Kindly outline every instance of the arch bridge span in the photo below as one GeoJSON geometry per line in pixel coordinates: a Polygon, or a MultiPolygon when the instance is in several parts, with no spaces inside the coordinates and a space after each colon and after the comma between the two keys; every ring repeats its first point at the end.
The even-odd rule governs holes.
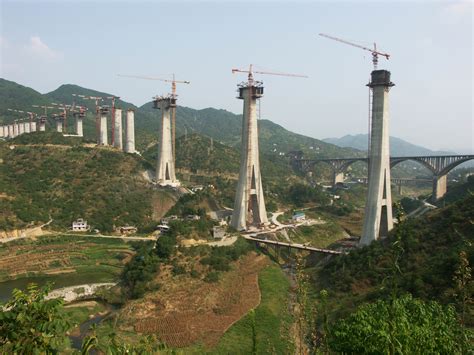
{"type": "MultiPolygon", "coordinates": [[[[416,156],[390,157],[390,166],[391,168],[404,161],[415,161],[421,164],[433,173],[433,191],[432,198],[435,202],[444,196],[447,190],[447,175],[452,169],[465,162],[474,159],[474,155],[440,155],[438,156],[416,156]]],[[[350,165],[360,161],[368,163],[368,158],[363,157],[345,158],[309,159],[303,159],[303,153],[299,151],[289,153],[291,165],[295,169],[304,172],[308,172],[318,163],[327,163],[332,167],[333,173],[333,186],[340,182],[344,182],[344,175],[350,165]]]]}

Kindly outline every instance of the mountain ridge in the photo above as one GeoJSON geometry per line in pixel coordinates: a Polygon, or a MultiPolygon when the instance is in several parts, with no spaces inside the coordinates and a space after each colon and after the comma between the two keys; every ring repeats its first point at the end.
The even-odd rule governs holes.
{"type": "MultiPolygon", "coordinates": [[[[457,153],[446,151],[435,151],[409,142],[398,137],[390,136],[390,149],[391,155],[398,156],[434,155],[451,155],[457,153]]],[[[325,142],[333,144],[342,147],[348,147],[360,150],[366,152],[368,144],[368,134],[356,134],[354,135],[348,134],[338,138],[336,137],[321,139],[325,142]]]]}

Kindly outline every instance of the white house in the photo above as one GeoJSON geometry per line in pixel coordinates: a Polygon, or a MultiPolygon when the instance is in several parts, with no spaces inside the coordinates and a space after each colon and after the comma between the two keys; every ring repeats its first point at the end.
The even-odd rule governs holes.
{"type": "Polygon", "coordinates": [[[305,217],[305,213],[301,212],[297,212],[293,215],[292,220],[295,222],[302,221],[306,219],[305,217]]]}
{"type": "Polygon", "coordinates": [[[80,218],[75,221],[73,221],[72,226],[72,231],[78,231],[80,232],[89,230],[89,227],[86,221],[81,218],[80,218]]]}

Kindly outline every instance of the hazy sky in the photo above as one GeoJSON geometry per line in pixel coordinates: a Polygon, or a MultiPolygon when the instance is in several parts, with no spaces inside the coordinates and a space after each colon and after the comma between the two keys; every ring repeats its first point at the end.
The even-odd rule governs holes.
{"type": "Polygon", "coordinates": [[[392,71],[392,80],[396,85],[391,91],[391,134],[432,149],[474,150],[473,85],[473,3],[469,1],[386,1],[370,2],[354,1],[338,2],[288,1],[228,2],[175,1],[171,2],[145,1],[1,1],[0,32],[0,76],[33,88],[43,93],[54,90],[61,84],[71,83],[115,94],[138,105],[148,102],[152,96],[170,91],[165,83],[116,77],[117,73],[156,76],[165,76],[175,71],[178,79],[190,80],[191,84],[178,86],[179,104],[194,108],[217,107],[240,114],[243,102],[236,99],[236,84],[246,78],[243,74],[230,74],[233,67],[243,68],[251,62],[262,70],[307,74],[310,79],[270,76],[259,76],[265,82],[265,96],[262,100],[262,117],[267,118],[293,131],[320,138],[367,132],[368,92],[366,87],[372,67],[370,53],[317,36],[323,32],[369,46],[375,41],[380,49],[391,54],[389,62],[381,57],[379,67],[392,71]]]}

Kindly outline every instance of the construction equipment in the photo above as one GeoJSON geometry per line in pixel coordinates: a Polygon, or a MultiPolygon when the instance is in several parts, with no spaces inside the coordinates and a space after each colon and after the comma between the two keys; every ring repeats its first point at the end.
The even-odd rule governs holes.
{"type": "Polygon", "coordinates": [[[24,113],[28,114],[30,125],[31,127],[31,123],[37,114],[32,112],[8,108],[7,110],[11,112],[15,112],[17,113],[24,114],[24,113]]]}
{"type": "MultiPolygon", "coordinates": [[[[231,69],[233,74],[239,72],[244,73],[248,73],[248,81],[247,85],[250,87],[254,84],[259,83],[261,82],[255,81],[254,80],[253,75],[254,73],[267,75],[271,75],[284,76],[292,77],[309,78],[306,75],[294,74],[275,72],[257,71],[253,70],[253,66],[251,63],[248,70],[235,69],[231,69]]],[[[258,107],[258,118],[261,118],[261,105],[259,97],[257,101],[258,107]]]]}
{"type": "Polygon", "coordinates": [[[64,124],[64,133],[67,134],[67,111],[70,111],[73,107],[72,105],[68,105],[57,103],[51,103],[54,107],[60,110],[62,110],[62,113],[58,116],[61,116],[63,120],[64,124]]]}
{"type": "Polygon", "coordinates": [[[323,33],[319,33],[320,36],[340,42],[346,44],[362,49],[368,51],[372,53],[372,60],[374,68],[374,70],[377,70],[378,62],[378,56],[380,55],[384,57],[388,60],[389,60],[390,56],[390,54],[384,53],[377,51],[377,47],[376,43],[373,43],[374,47],[373,49],[357,44],[350,42],[346,40],[342,39],[329,35],[323,33]]]}
{"type": "Polygon", "coordinates": [[[96,113],[96,137],[98,143],[99,141],[99,101],[103,101],[104,99],[103,97],[95,96],[89,96],[78,94],[72,94],[72,96],[77,97],[79,97],[86,100],[93,100],[95,101],[96,113]]]}
{"type": "Polygon", "coordinates": [[[32,105],[32,107],[39,108],[43,108],[44,110],[44,115],[47,115],[47,109],[54,109],[54,107],[45,105],[39,106],[41,105],[32,105]]]}
{"type": "MultiPolygon", "coordinates": [[[[152,77],[144,76],[126,75],[118,74],[118,76],[125,77],[142,79],[147,80],[154,80],[166,82],[171,84],[172,91],[171,94],[171,98],[175,101],[177,96],[176,91],[176,84],[190,84],[190,81],[176,80],[175,78],[175,74],[172,74],[173,79],[167,79],[152,77]]],[[[175,149],[176,127],[176,106],[173,106],[171,111],[172,117],[172,153],[175,158],[175,149]]]]}
{"type": "Polygon", "coordinates": [[[231,69],[233,74],[237,72],[248,73],[249,77],[249,80],[251,77],[253,81],[253,74],[259,74],[272,75],[283,76],[294,77],[307,78],[309,77],[305,75],[295,74],[283,73],[279,72],[275,72],[257,71],[253,70],[253,66],[251,63],[248,70],[235,69],[231,69]]]}

